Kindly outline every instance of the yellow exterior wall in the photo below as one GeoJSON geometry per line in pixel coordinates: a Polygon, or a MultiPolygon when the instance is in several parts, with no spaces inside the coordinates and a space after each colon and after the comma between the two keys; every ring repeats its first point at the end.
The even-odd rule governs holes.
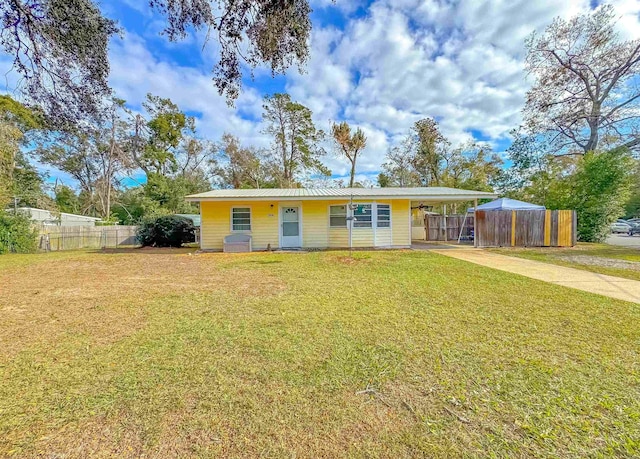
{"type": "MultiPolygon", "coordinates": [[[[302,202],[303,240],[303,247],[312,248],[344,248],[349,246],[349,233],[347,228],[333,228],[329,227],[329,207],[332,205],[348,205],[349,201],[330,200],[332,201],[319,201],[311,200],[302,202]]],[[[369,247],[374,246],[372,237],[368,244],[362,246],[369,247]]]]}
{"type": "Polygon", "coordinates": [[[328,240],[329,240],[327,247],[334,248],[344,248],[349,246],[349,232],[347,228],[329,228],[328,232],[329,234],[328,240]]]}
{"type": "Polygon", "coordinates": [[[375,247],[389,247],[393,245],[392,230],[391,228],[376,228],[375,233],[375,247]]]}
{"type": "MultiPolygon", "coordinates": [[[[394,200],[392,201],[388,201],[391,205],[393,242],[393,246],[405,247],[411,245],[411,204],[409,200],[394,200]]],[[[386,201],[378,201],[382,203],[386,201]]]]}
{"type": "MultiPolygon", "coordinates": [[[[304,200],[300,202],[258,201],[211,202],[201,201],[201,248],[211,250],[222,250],[224,237],[231,234],[231,207],[251,207],[251,221],[252,231],[246,233],[252,235],[252,245],[254,250],[265,250],[269,244],[274,249],[279,247],[279,212],[281,205],[301,206],[302,236],[302,248],[347,248],[349,244],[349,232],[347,228],[329,228],[329,205],[347,205],[349,201],[331,200],[304,200]]],[[[391,205],[391,228],[376,228],[374,237],[374,228],[354,228],[352,232],[353,247],[407,247],[411,244],[410,202],[406,200],[386,200],[374,202],[391,205]]],[[[361,201],[361,203],[372,203],[372,201],[361,201]]]]}
{"type": "Polygon", "coordinates": [[[330,204],[344,204],[343,202],[327,201],[302,201],[302,223],[303,247],[316,248],[320,248],[329,247],[329,234],[328,230],[329,220],[328,213],[330,204]]]}
{"type": "Polygon", "coordinates": [[[353,228],[352,233],[352,246],[357,248],[358,247],[374,247],[374,230],[371,228],[353,228]]]}
{"type": "Polygon", "coordinates": [[[254,250],[266,250],[268,243],[273,248],[279,248],[278,202],[254,201],[250,202],[244,201],[236,202],[201,202],[201,245],[202,249],[222,250],[224,237],[232,233],[231,228],[231,207],[251,207],[251,221],[252,231],[246,233],[252,235],[252,246],[254,250]]]}

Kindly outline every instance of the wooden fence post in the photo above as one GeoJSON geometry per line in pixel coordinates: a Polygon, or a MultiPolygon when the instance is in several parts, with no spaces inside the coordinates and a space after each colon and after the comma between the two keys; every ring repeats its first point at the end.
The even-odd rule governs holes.
{"type": "Polygon", "coordinates": [[[516,242],[516,211],[512,209],[511,216],[511,246],[515,248],[516,242]]]}
{"type": "Polygon", "coordinates": [[[572,246],[575,246],[577,243],[577,213],[574,209],[572,212],[572,239],[571,237],[572,246]]]}
{"type": "Polygon", "coordinates": [[[424,221],[425,237],[425,241],[428,241],[429,239],[429,224],[428,215],[425,213],[423,217],[424,221]]]}
{"type": "Polygon", "coordinates": [[[445,203],[443,206],[443,213],[444,233],[444,240],[446,243],[448,239],[447,236],[447,206],[445,203]]]}
{"type": "Polygon", "coordinates": [[[474,211],[473,215],[474,223],[474,247],[478,247],[478,232],[476,214],[477,216],[478,198],[474,199],[474,211]]]}
{"type": "Polygon", "coordinates": [[[545,211],[544,232],[544,240],[543,245],[547,247],[551,246],[551,213],[550,209],[545,211]]]}

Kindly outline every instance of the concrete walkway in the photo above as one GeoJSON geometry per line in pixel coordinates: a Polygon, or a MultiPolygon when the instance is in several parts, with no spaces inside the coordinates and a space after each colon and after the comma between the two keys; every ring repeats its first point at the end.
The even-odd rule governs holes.
{"type": "Polygon", "coordinates": [[[530,260],[497,254],[478,249],[463,249],[459,250],[451,249],[431,249],[432,252],[484,266],[540,280],[559,285],[636,303],[640,303],[640,281],[631,280],[607,275],[530,260]]]}

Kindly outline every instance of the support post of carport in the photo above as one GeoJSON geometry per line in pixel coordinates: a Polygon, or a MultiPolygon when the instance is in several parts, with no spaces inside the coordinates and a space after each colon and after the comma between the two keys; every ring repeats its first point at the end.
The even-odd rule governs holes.
{"type": "Polygon", "coordinates": [[[457,241],[459,245],[461,241],[461,237],[465,227],[468,216],[468,212],[465,212],[465,214],[462,225],[461,225],[459,233],[459,236],[457,240],[457,241]]]}
{"type": "Polygon", "coordinates": [[[478,198],[474,199],[474,247],[478,247],[478,234],[477,227],[478,229],[476,214],[477,216],[478,198]]]}
{"type": "Polygon", "coordinates": [[[447,228],[447,205],[445,204],[443,204],[443,210],[444,230],[444,241],[446,242],[448,241],[447,228]]]}

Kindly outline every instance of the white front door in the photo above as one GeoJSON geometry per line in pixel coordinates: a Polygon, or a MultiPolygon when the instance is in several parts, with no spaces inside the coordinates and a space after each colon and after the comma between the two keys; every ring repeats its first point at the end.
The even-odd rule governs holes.
{"type": "Polygon", "coordinates": [[[289,207],[281,207],[281,246],[285,248],[301,247],[301,236],[300,207],[296,206],[289,207]]]}

